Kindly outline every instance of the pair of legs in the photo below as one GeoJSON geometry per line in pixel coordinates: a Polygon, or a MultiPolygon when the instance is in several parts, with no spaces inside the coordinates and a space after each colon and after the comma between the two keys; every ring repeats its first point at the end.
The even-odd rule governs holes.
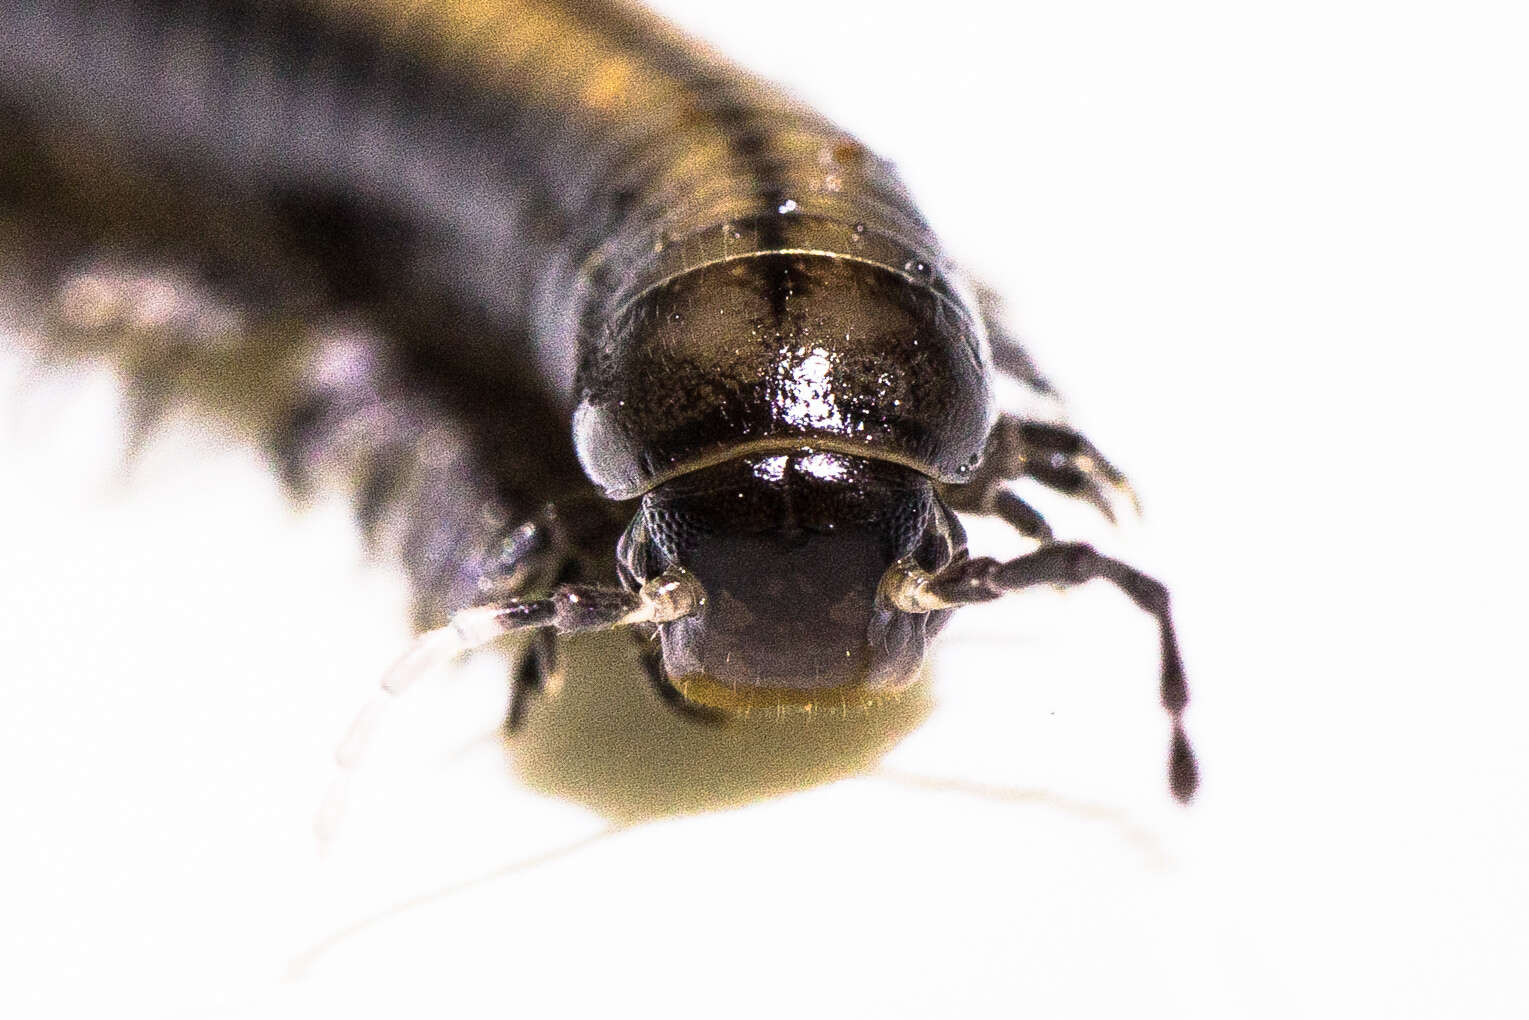
{"type": "MultiPolygon", "coordinates": [[[[1090,504],[1113,523],[1122,505],[1137,513],[1140,506],[1126,478],[1080,433],[1064,425],[1005,414],[996,425],[979,469],[967,485],[947,489],[946,496],[952,510],[997,516],[1040,546],[1034,552],[1003,563],[986,557],[961,560],[928,579],[922,594],[945,607],[991,600],[1013,591],[1044,584],[1069,586],[1107,579],[1156,620],[1160,636],[1160,698],[1172,724],[1169,770],[1170,787],[1178,800],[1189,801],[1198,785],[1198,769],[1181,721],[1189,695],[1165,586],[1149,576],[1082,543],[1058,542],[1044,517],[1009,488],[1010,484],[1027,477],[1055,491],[1090,504]]],[[[1055,398],[1054,388],[1038,371],[1022,345],[1002,328],[1003,311],[993,291],[981,289],[978,296],[989,327],[995,364],[1002,373],[1040,397],[1055,398]]]]}

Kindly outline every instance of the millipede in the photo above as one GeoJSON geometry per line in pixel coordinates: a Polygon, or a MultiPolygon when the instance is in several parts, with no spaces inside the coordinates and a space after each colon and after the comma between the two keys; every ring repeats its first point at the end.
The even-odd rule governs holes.
{"type": "MultiPolygon", "coordinates": [[[[524,727],[532,699],[556,695],[564,672],[561,635],[608,628],[628,632],[655,695],[702,727],[760,708],[805,711],[893,694],[915,681],[930,643],[955,610],[1029,588],[1108,581],[1157,622],[1162,703],[1169,716],[1168,787],[1183,802],[1193,797],[1199,774],[1181,719],[1189,698],[1165,585],[1086,543],[1062,540],[1013,485],[1027,479],[1116,517],[1136,500],[1124,475],[1065,418],[999,411],[999,379],[1050,400],[1055,391],[1005,324],[998,296],[966,275],[942,248],[891,165],[830,121],[639,9],[607,0],[480,0],[453,4],[376,0],[35,0],[0,12],[0,108],[9,138],[0,168],[0,206],[21,222],[30,270],[64,329],[81,344],[130,324],[147,337],[124,363],[143,396],[134,427],[147,427],[187,373],[199,374],[258,423],[258,439],[296,492],[338,475],[352,485],[359,528],[408,572],[419,638],[383,679],[386,697],[457,656],[520,631],[506,727],[524,727]],[[1035,545],[1006,561],[969,551],[960,515],[993,515],[1035,545]]],[[[361,724],[340,752],[352,763],[368,730],[361,724]]]]}

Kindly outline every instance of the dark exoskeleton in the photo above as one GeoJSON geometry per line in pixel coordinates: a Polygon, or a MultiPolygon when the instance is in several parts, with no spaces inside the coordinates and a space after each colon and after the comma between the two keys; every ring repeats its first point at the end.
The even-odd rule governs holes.
{"type": "MultiPolygon", "coordinates": [[[[515,630],[532,631],[511,695],[510,725],[522,722],[529,693],[556,685],[559,633],[624,626],[637,636],[654,688],[680,710],[709,719],[758,705],[836,703],[906,687],[952,610],[1032,586],[1111,581],[1159,623],[1162,701],[1173,719],[1169,782],[1181,800],[1194,793],[1197,772],[1180,720],[1188,696],[1163,585],[1082,543],[1062,542],[1008,484],[1025,477],[1111,512],[1127,483],[1088,441],[1064,424],[997,413],[992,378],[1002,372],[1040,394],[1051,393],[995,310],[950,264],[891,168],[830,123],[640,13],[596,0],[510,0],[464,12],[401,2],[128,0],[98,4],[57,0],[6,13],[0,55],[7,105],[32,122],[50,122],[138,184],[143,204],[162,203],[155,257],[220,246],[222,270],[277,280],[266,292],[289,296],[293,264],[348,325],[322,329],[268,438],[295,484],[337,464],[357,476],[362,523],[403,558],[414,580],[425,634],[386,681],[394,690],[437,662],[515,630]],[[505,451],[538,401],[571,418],[574,451],[592,490],[547,504],[505,451]],[[957,512],[999,515],[1038,547],[1007,562],[970,555],[957,512]],[[270,246],[213,227],[233,207],[253,216],[270,246]]],[[[62,203],[80,237],[126,236],[133,226],[62,203]]],[[[73,274],[106,293],[140,277],[120,269],[73,274]]],[[[41,156],[28,187],[58,165],[41,156]]]]}

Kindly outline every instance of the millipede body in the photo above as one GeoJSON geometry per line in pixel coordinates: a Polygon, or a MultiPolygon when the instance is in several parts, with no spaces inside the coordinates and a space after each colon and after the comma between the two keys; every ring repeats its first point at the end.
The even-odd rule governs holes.
{"type": "Polygon", "coordinates": [[[511,697],[510,726],[522,724],[528,697],[557,687],[559,634],[611,627],[631,631],[655,690],[678,710],[708,721],[758,705],[807,707],[896,691],[913,680],[930,641],[955,609],[1031,586],[1109,580],[1159,622],[1163,702],[1173,720],[1169,784],[1185,800],[1198,779],[1180,718],[1188,698],[1164,586],[1085,544],[1061,541],[1008,484],[1027,477],[1113,514],[1131,490],[1097,448],[1066,424],[998,413],[993,382],[1001,373],[1044,395],[1052,390],[1002,324],[994,297],[951,265],[892,167],[835,125],[638,9],[601,0],[480,0],[456,4],[371,0],[39,0],[0,12],[0,111],[7,135],[0,194],[13,237],[59,317],[80,334],[131,324],[141,340],[129,365],[159,393],[197,364],[248,417],[294,487],[339,471],[354,483],[360,525],[409,570],[423,636],[387,681],[394,689],[447,658],[516,630],[530,631],[511,697]],[[997,515],[1037,543],[1034,552],[1004,562],[970,554],[958,513],[997,515]]]}

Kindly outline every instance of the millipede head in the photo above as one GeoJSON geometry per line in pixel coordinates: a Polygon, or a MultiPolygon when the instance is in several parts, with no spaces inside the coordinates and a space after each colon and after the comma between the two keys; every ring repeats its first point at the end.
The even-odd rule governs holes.
{"type": "Polygon", "coordinates": [[[699,610],[660,626],[665,672],[684,688],[808,693],[849,688],[896,688],[915,677],[928,641],[943,623],[945,614],[908,614],[879,597],[885,576],[896,563],[912,557],[938,570],[965,545],[961,526],[940,503],[928,478],[901,465],[811,449],[746,456],[676,478],[649,493],[622,544],[621,560],[632,583],[680,566],[693,575],[706,595],[699,610]]]}

